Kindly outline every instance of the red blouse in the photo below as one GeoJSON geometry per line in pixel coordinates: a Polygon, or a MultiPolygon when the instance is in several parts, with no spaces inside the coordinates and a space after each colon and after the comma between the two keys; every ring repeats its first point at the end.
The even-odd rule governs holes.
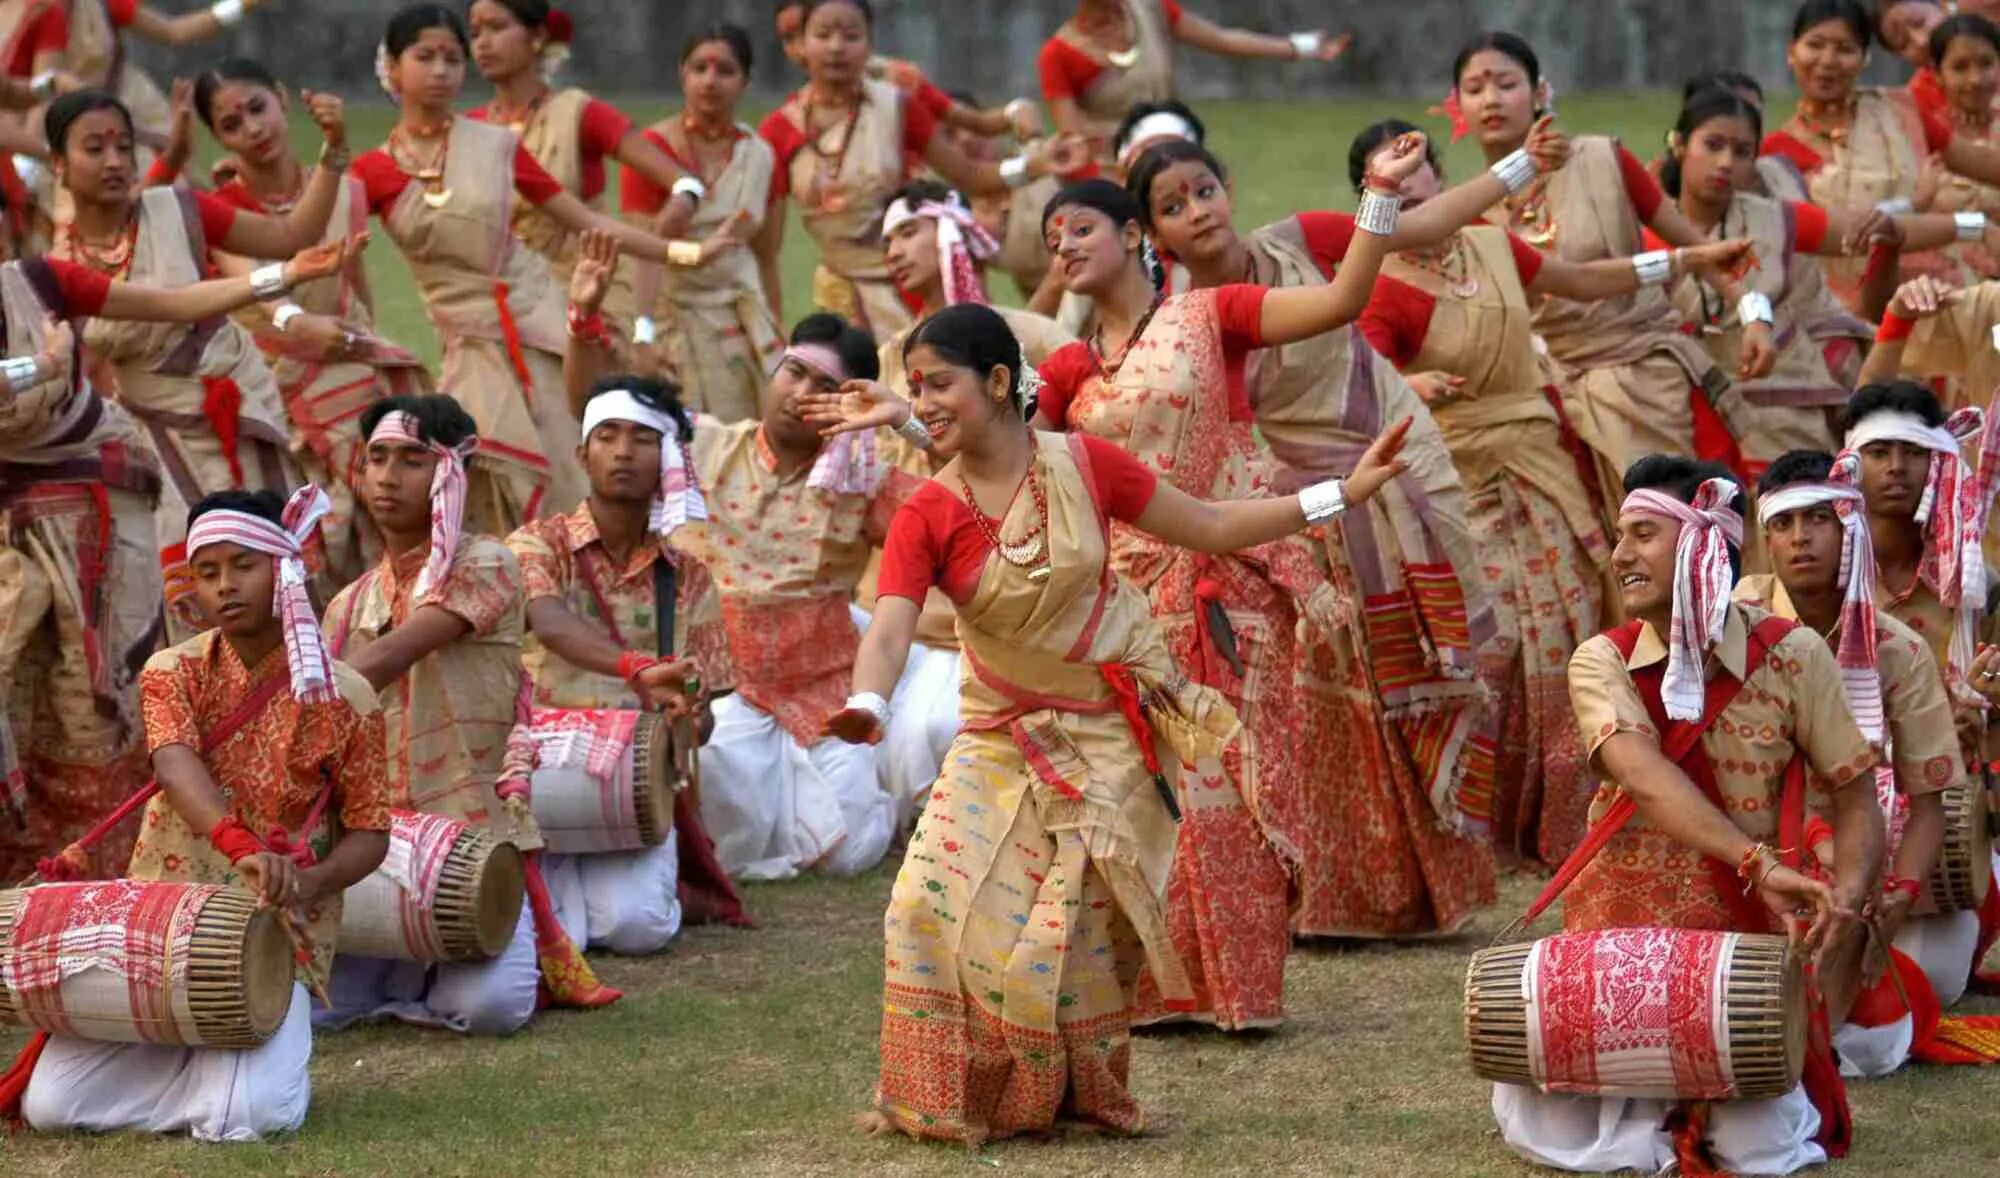
{"type": "MultiPolygon", "coordinates": [[[[581,187],[580,198],[590,202],[605,191],[607,174],[605,160],[615,156],[624,138],[634,127],[630,118],[617,108],[597,98],[590,98],[585,102],[579,121],[579,142],[582,150],[581,187]]],[[[467,117],[482,122],[490,122],[490,108],[480,107],[467,112],[467,117]]]]}
{"type": "MultiPolygon", "coordinates": [[[[412,179],[382,147],[363,154],[353,160],[350,171],[363,182],[370,210],[377,216],[387,216],[397,198],[412,179]]],[[[523,145],[517,145],[514,161],[514,187],[521,197],[538,206],[564,191],[561,184],[552,177],[523,145]]]]}
{"type": "MultiPolygon", "coordinates": [[[[1261,331],[1262,304],[1269,287],[1247,284],[1230,284],[1214,290],[1228,383],[1229,415],[1232,421],[1253,420],[1244,379],[1244,362],[1248,353],[1264,346],[1261,331]]],[[[1037,370],[1045,383],[1039,397],[1039,414],[1047,421],[1066,426],[1069,408],[1089,378],[1099,371],[1098,360],[1086,341],[1078,341],[1063,346],[1047,356],[1037,370]]]]}
{"type": "MultiPolygon", "coordinates": [[[[657,214],[664,206],[668,197],[668,190],[660,187],[634,169],[623,167],[620,171],[620,208],[622,212],[649,215],[657,214]]],[[[642,132],[645,138],[670,157],[691,175],[699,173],[695,163],[682,156],[660,131],[648,128],[642,132]]],[[[776,170],[773,175],[766,197],[767,205],[774,204],[784,196],[782,170],[776,170]]],[[[736,136],[738,141],[747,137],[739,131],[736,136]]]]}
{"type": "MultiPolygon", "coordinates": [[[[809,148],[805,132],[785,114],[785,104],[770,113],[759,126],[758,133],[775,150],[776,168],[773,181],[774,199],[789,195],[789,169],[792,161],[800,151],[809,148]]],[[[902,145],[906,158],[921,157],[937,131],[937,116],[920,100],[902,103],[902,145]]]]}
{"type": "MultiPolygon", "coordinates": [[[[1765,135],[1760,154],[1767,156],[1777,155],[1790,159],[1803,173],[1810,176],[1826,162],[1820,154],[1786,131],[1778,130],[1765,135]]],[[[1946,150],[1953,137],[1953,131],[1943,116],[1941,109],[1925,109],[1920,102],[1918,112],[1925,142],[1921,145],[1923,154],[1935,154],[1946,150]]]]}
{"type": "MultiPolygon", "coordinates": [[[[1823,207],[1811,203],[1786,201],[1781,202],[1789,214],[1788,218],[1791,228],[1791,238],[1785,245],[1786,253],[1815,254],[1820,250],[1830,230],[1830,216],[1823,207]]],[[[1643,243],[1647,249],[1664,249],[1671,248],[1666,241],[1649,227],[1642,230],[1643,243]]]]}
{"type": "Polygon", "coordinates": [[[28,23],[17,28],[8,45],[8,55],[0,65],[9,76],[24,79],[33,77],[35,57],[47,53],[59,53],[67,49],[69,44],[69,30],[65,7],[59,4],[50,4],[31,17],[28,23]]]}
{"type": "MultiPolygon", "coordinates": [[[[1405,369],[1414,362],[1427,337],[1436,302],[1434,295],[1412,284],[1385,275],[1378,278],[1368,304],[1357,325],[1370,345],[1399,369],[1405,369]]],[[[1509,246],[1520,282],[1526,288],[1535,281],[1544,263],[1544,255],[1526,242],[1509,233],[1509,246]]]]}
{"type": "MultiPolygon", "coordinates": [[[[1045,42],[1038,55],[1037,68],[1045,100],[1074,99],[1086,92],[1103,71],[1104,65],[1062,36],[1054,36],[1045,42]]],[[[1169,32],[1177,29],[1183,15],[1182,6],[1175,0],[1159,0],[1169,32]]]]}
{"type": "MultiPolygon", "coordinates": [[[[898,596],[921,604],[931,586],[939,587],[954,601],[962,603],[972,596],[992,546],[977,524],[964,497],[934,479],[923,484],[895,514],[883,545],[878,586],[879,596],[898,596]]],[[[1110,518],[1132,523],[1148,507],[1157,487],[1157,475],[1114,443],[1086,435],[1080,438],[1097,500],[1110,518]]]]}
{"type": "Polygon", "coordinates": [[[57,317],[70,320],[97,315],[102,311],[112,283],[111,277],[90,267],[45,254],[23,261],[26,268],[44,267],[51,277],[58,296],[59,305],[51,309],[57,317]]]}

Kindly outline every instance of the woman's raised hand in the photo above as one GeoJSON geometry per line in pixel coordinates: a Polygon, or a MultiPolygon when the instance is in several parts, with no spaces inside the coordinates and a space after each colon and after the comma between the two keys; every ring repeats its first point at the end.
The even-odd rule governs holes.
{"type": "Polygon", "coordinates": [[[1897,289],[1888,306],[1889,312],[1908,321],[1931,317],[1961,297],[1961,292],[1949,284],[1934,277],[1926,275],[1905,282],[1897,289]]]}
{"type": "Polygon", "coordinates": [[[308,114],[319,127],[326,146],[329,150],[337,151],[346,146],[346,128],[344,120],[344,105],[341,99],[335,95],[303,90],[301,97],[308,114]]]}
{"type": "Polygon", "coordinates": [[[841,434],[884,427],[894,428],[909,419],[913,411],[909,402],[878,382],[865,380],[848,380],[834,393],[803,393],[796,398],[801,418],[809,424],[819,427],[822,436],[831,437],[841,434]]]}
{"type": "Polygon", "coordinates": [[[1571,144],[1565,133],[1554,127],[1554,114],[1547,114],[1540,117],[1531,128],[1524,146],[1533,161],[1539,174],[1548,174],[1565,166],[1571,156],[1571,144]]]}
{"type": "Polygon", "coordinates": [[[1369,171],[1390,183],[1399,184],[1427,161],[1427,138],[1421,131],[1411,131],[1400,136],[1390,144],[1387,150],[1378,155],[1369,171]]]}
{"type": "Polygon", "coordinates": [[[1349,506],[1357,506],[1367,501],[1388,482],[1406,472],[1409,465],[1398,457],[1414,421],[1412,417],[1405,417],[1376,438],[1364,453],[1354,469],[1342,482],[1343,495],[1349,506]]]}
{"type": "Polygon", "coordinates": [[[568,292],[569,304],[580,314],[586,317],[598,311],[610,288],[619,257],[619,243],[610,234],[597,230],[586,230],[580,237],[577,257],[568,292]]]}
{"type": "Polygon", "coordinates": [[[745,245],[751,233],[752,215],[747,211],[739,210],[719,223],[701,243],[702,261],[704,265],[722,255],[745,245]]]}
{"type": "Polygon", "coordinates": [[[358,258],[367,245],[369,234],[365,231],[354,236],[320,244],[301,251],[283,264],[287,285],[294,288],[305,282],[337,274],[358,258]]]}

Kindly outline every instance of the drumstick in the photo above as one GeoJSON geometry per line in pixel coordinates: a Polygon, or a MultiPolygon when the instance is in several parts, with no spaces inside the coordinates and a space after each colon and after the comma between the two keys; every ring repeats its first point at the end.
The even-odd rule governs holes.
{"type": "Polygon", "coordinates": [[[299,924],[296,917],[288,907],[277,907],[276,911],[280,924],[293,945],[295,962],[302,970],[309,990],[321,1003],[323,1008],[331,1010],[332,1006],[324,981],[317,972],[314,965],[314,945],[309,931],[299,924]]]}

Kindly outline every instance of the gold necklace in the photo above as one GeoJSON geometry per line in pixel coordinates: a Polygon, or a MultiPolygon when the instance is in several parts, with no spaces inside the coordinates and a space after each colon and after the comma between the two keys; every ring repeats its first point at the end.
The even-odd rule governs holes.
{"type": "Polygon", "coordinates": [[[1462,234],[1453,233],[1441,255],[1434,256],[1420,251],[1403,251],[1402,258],[1416,269],[1434,275],[1443,282],[1448,293],[1457,298],[1470,299],[1480,291],[1479,277],[1473,274],[1464,250],[1462,234]]]}
{"type": "Polygon", "coordinates": [[[400,169],[425,186],[421,199],[431,209],[442,209],[454,195],[444,181],[450,146],[449,137],[452,119],[447,118],[441,125],[421,129],[419,136],[423,138],[437,138],[438,144],[433,163],[428,166],[416,165],[409,151],[409,140],[400,125],[391,130],[387,145],[388,153],[400,169]]]}

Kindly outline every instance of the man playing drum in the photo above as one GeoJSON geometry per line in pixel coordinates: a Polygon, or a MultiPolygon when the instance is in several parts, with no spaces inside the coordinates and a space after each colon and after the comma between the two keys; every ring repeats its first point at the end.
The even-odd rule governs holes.
{"type": "MultiPolygon", "coordinates": [[[[598,381],[584,403],[578,459],[592,490],[573,513],[548,515],[516,531],[507,541],[521,568],[529,632],[522,651],[535,715],[545,719],[557,713],[663,712],[678,719],[706,717],[705,691],[728,682],[728,658],[707,569],[683,548],[676,531],[706,511],[682,448],[693,429],[669,388],[646,378],[626,377],[598,381]]],[[[558,911],[573,938],[627,953],[657,952],[677,932],[684,902],[691,918],[747,923],[740,899],[716,862],[693,797],[675,794],[672,836],[647,850],[544,857],[543,866],[558,911]]]]}
{"type": "MultiPolygon", "coordinates": [[[[1628,624],[1584,642],[1569,664],[1570,693],[1583,743],[1604,786],[1592,806],[1592,821],[1630,819],[1594,832],[1577,855],[1588,857],[1568,893],[1564,922],[1569,932],[1644,927],[1802,933],[1810,952],[1839,918],[1851,919],[1869,893],[1882,848],[1882,820],[1869,786],[1877,755],[1847,713],[1833,656],[1809,630],[1727,599],[1740,563],[1742,495],[1720,466],[1652,454],[1628,469],[1613,564],[1628,624]],[[1836,887],[1808,878],[1781,861],[1780,809],[1787,791],[1802,819],[1805,808],[1830,817],[1836,840],[1836,887]]],[[[1524,1158],[1567,1170],[1658,1169],[1699,1159],[1736,1172],[1788,1173],[1844,1150],[1845,1106],[1829,1051],[1821,1050],[1807,1067],[1806,1082],[1779,1098],[1681,1106],[1668,1100],[1544,1093],[1526,1085],[1496,1083],[1493,1104],[1504,1138],[1524,1158]]]]}
{"type": "MultiPolygon", "coordinates": [[[[1759,523],[1773,573],[1744,576],[1733,596],[1823,635],[1836,657],[1848,710],[1869,742],[1885,747],[1890,760],[1877,775],[1877,796],[1888,813],[1889,845],[1871,915],[1884,945],[1897,939],[1936,866],[1945,831],[1944,790],[1964,781],[1950,703],[1936,661],[1921,637],[1876,604],[1875,561],[1859,481],[1859,459],[1850,451],[1836,458],[1819,451],[1794,451],[1780,456],[1759,479],[1759,523]]],[[[1866,925],[1854,921],[1841,927],[1820,955],[1820,975],[1840,1056],[1852,1074],[1884,1075],[1908,1058],[1914,1026],[1907,1012],[1878,1027],[1846,1022],[1867,940],[1866,925]]],[[[1808,834],[1807,843],[1831,868],[1832,846],[1808,834]]],[[[1887,956],[1876,954],[1868,971],[1878,975],[1887,956]]]]}
{"type": "MultiPolygon", "coordinates": [[[[384,770],[384,725],[374,692],[359,675],[329,658],[308,598],[301,545],[330,505],[323,491],[308,485],[284,503],[272,492],[223,491],[205,497],[189,512],[188,549],[197,605],[215,627],[152,657],[141,675],[143,717],[160,792],[147,806],[128,874],[137,879],[247,886],[281,911],[299,946],[301,972],[315,983],[326,976],[340,919],[342,892],[377,868],[386,852],[391,798],[384,770]]],[[[306,989],[295,984],[284,1023],[263,1046],[243,1051],[47,1038],[26,1088],[21,1115],[37,1130],[186,1131],[203,1140],[244,1141],[299,1128],[307,1111],[311,1038],[306,989]]]]}
{"type": "MultiPolygon", "coordinates": [[[[462,532],[467,468],[478,446],[476,422],[451,396],[396,396],[370,405],[358,423],[367,445],[357,495],[384,540],[384,558],[328,605],[326,627],[333,650],[380,692],[388,738],[388,774],[398,806],[479,826],[526,852],[542,845],[525,796],[535,759],[524,721],[520,646],[525,631],[520,571],[514,556],[498,538],[462,532]]],[[[546,887],[530,859],[528,895],[508,948],[494,960],[474,964],[397,962],[340,957],[332,980],[330,1022],[378,1012],[476,1033],[508,1033],[524,1025],[536,1010],[539,979],[545,977],[553,999],[567,1005],[602,1006],[618,996],[597,983],[587,963],[556,921],[546,887]]]]}

